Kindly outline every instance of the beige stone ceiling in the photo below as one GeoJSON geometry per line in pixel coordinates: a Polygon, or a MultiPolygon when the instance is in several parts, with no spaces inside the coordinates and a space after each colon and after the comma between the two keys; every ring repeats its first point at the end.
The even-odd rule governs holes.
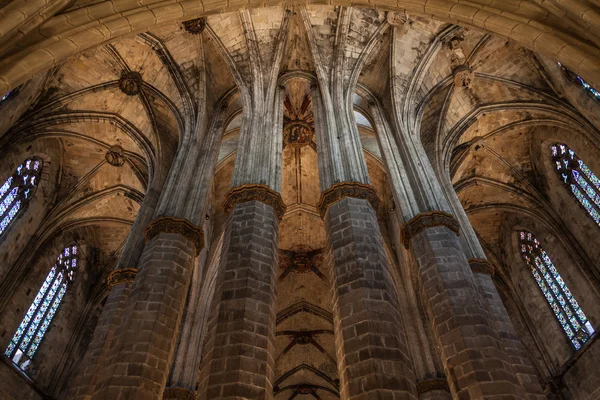
{"type": "MultiPolygon", "coordinates": [[[[410,21],[406,29],[387,27],[385,11],[353,8],[347,46],[346,80],[361,58],[361,52],[368,43],[376,43],[359,71],[357,92],[371,92],[387,110],[392,100],[400,105],[402,123],[418,132],[428,156],[441,178],[452,182],[485,248],[495,261],[507,263],[512,244],[510,236],[516,226],[543,226],[554,235],[570,230],[576,240],[590,240],[588,230],[593,227],[580,209],[573,208],[570,197],[552,189],[560,184],[547,165],[548,146],[555,141],[567,141],[595,171],[600,171],[600,152],[591,139],[600,126],[599,106],[564,76],[555,63],[505,38],[480,30],[463,28],[409,13],[410,21]],[[453,73],[461,64],[469,64],[475,74],[469,88],[455,87],[453,73]],[[568,215],[555,212],[563,207],[573,210],[568,215]]],[[[204,102],[211,116],[214,108],[224,106],[228,117],[213,186],[212,217],[214,224],[213,237],[218,237],[226,217],[220,207],[231,183],[243,111],[230,65],[235,65],[243,80],[250,76],[248,32],[244,32],[240,12],[209,15],[205,32],[193,36],[174,21],[154,24],[139,33],[93,46],[31,80],[22,89],[29,99],[18,107],[23,116],[8,132],[0,124],[0,148],[3,171],[11,169],[30,153],[44,153],[49,162],[42,189],[43,204],[31,206],[51,210],[47,217],[36,216],[38,243],[49,243],[65,230],[94,229],[98,247],[107,259],[119,252],[153,176],[163,174],[174,156],[183,128],[191,122],[195,105],[204,102]],[[145,82],[141,94],[129,97],[118,89],[118,81],[124,71],[138,71],[145,82]],[[103,161],[109,146],[122,145],[127,161],[119,168],[103,161]]],[[[313,262],[318,271],[290,272],[279,282],[276,369],[277,399],[305,398],[337,399],[335,356],[333,344],[328,267],[319,263],[317,254],[313,262]],[[297,333],[309,329],[312,335],[297,333]]],[[[311,124],[310,83],[316,68],[332,68],[332,48],[340,7],[307,6],[305,14],[300,7],[293,7],[280,75],[297,72],[303,76],[285,80],[286,119],[301,119],[311,124]],[[316,64],[308,40],[313,36],[321,56],[316,64]]],[[[325,247],[325,230],[315,208],[320,194],[317,155],[314,146],[285,147],[282,162],[282,196],[289,210],[280,226],[280,248],[288,252],[314,251],[325,247]]],[[[364,96],[354,95],[355,116],[371,180],[384,203],[380,211],[383,230],[391,204],[389,184],[364,96]]],[[[269,72],[284,11],[283,6],[250,10],[251,25],[259,44],[260,56],[269,72]]],[[[0,88],[22,76],[0,64],[0,88]]],[[[14,249],[5,249],[4,266],[13,263],[26,245],[20,244],[14,249]]],[[[79,0],[70,9],[85,10],[97,3],[99,8],[106,2],[79,0]]],[[[34,44],[42,39],[34,32],[27,40],[34,44]]],[[[563,23],[549,18],[547,22],[560,27],[563,23]]],[[[7,104],[5,109],[17,111],[16,104],[7,104]]],[[[600,250],[589,258],[600,260],[600,250]]],[[[285,264],[277,272],[284,274],[285,264]]]]}

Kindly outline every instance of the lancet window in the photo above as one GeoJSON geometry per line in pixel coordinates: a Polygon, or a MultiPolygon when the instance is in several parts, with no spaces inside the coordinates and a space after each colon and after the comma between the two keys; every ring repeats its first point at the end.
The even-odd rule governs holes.
{"type": "Polygon", "coordinates": [[[600,92],[594,88],[582,78],[566,67],[560,63],[558,63],[559,67],[563,70],[568,77],[575,82],[576,82],[593,98],[600,101],[600,92]]]}
{"type": "Polygon", "coordinates": [[[578,351],[583,344],[587,342],[595,330],[586,316],[550,258],[537,239],[530,232],[520,231],[520,238],[521,254],[531,271],[536,282],[574,348],[578,351]]]}
{"type": "Polygon", "coordinates": [[[29,365],[31,359],[34,355],[59,307],[69,285],[72,281],[77,267],[77,246],[71,245],[63,249],[47,276],[19,326],[5,351],[5,355],[10,358],[24,369],[29,365]]]}
{"type": "Polygon", "coordinates": [[[577,157],[574,151],[564,144],[558,143],[550,147],[553,159],[555,171],[560,175],[561,179],[565,185],[572,193],[581,205],[595,222],[600,226],[600,180],[581,159],[577,157]]]}
{"type": "Polygon", "coordinates": [[[0,188],[0,235],[4,234],[20,212],[26,208],[26,206],[31,199],[39,181],[39,177],[42,169],[42,161],[37,158],[31,158],[24,161],[4,183],[0,188]]]}

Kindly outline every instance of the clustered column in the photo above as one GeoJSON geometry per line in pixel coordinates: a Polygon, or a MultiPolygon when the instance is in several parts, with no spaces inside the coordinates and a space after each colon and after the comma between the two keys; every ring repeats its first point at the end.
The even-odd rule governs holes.
{"type": "Polygon", "coordinates": [[[213,302],[209,318],[206,343],[199,388],[199,398],[203,400],[222,399],[272,399],[274,370],[276,295],[276,271],[278,248],[278,228],[285,209],[279,190],[281,186],[281,164],[283,113],[283,87],[276,87],[272,98],[264,98],[262,93],[253,93],[244,104],[245,124],[241,130],[233,178],[233,185],[223,205],[229,215],[225,225],[223,243],[213,302]]]}
{"type": "Polygon", "coordinates": [[[525,349],[512,323],[504,306],[493,280],[494,268],[487,259],[470,258],[468,261],[473,272],[480,291],[483,295],[488,305],[488,309],[490,317],[500,338],[504,350],[507,354],[514,372],[518,380],[524,391],[524,398],[531,400],[539,400],[546,399],[534,368],[525,351],[525,349]]]}
{"type": "MultiPolygon", "coordinates": [[[[333,132],[331,126],[355,126],[354,121],[334,124],[335,117],[327,114],[328,107],[323,107],[322,95],[327,97],[314,85],[312,92],[313,107],[315,116],[320,179],[322,190],[319,209],[325,222],[327,237],[327,257],[332,267],[334,326],[339,375],[341,379],[340,388],[341,399],[400,398],[416,398],[416,389],[397,299],[391,277],[377,218],[378,198],[370,184],[358,133],[354,128],[344,132],[333,132]]],[[[341,111],[338,115],[350,115],[341,111]]]]}

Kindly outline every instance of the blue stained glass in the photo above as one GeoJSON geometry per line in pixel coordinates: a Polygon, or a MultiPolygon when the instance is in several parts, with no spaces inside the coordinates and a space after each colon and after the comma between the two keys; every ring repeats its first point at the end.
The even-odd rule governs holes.
{"type": "Polygon", "coordinates": [[[62,283],[61,287],[45,317],[44,321],[40,327],[36,335],[28,352],[27,353],[30,358],[33,356],[39,345],[51,322],[59,306],[66,291],[67,283],[62,283]]]}
{"type": "Polygon", "coordinates": [[[600,180],[589,168],[582,160],[578,160],[579,165],[580,169],[593,185],[600,189],[600,180]]]}
{"type": "Polygon", "coordinates": [[[594,331],[593,328],[553,263],[549,255],[543,249],[539,241],[533,237],[531,233],[522,231],[520,234],[522,256],[530,268],[537,284],[541,290],[562,328],[570,340],[576,350],[581,348],[582,344],[586,342],[594,331]]]}
{"type": "Polygon", "coordinates": [[[572,184],[571,187],[572,192],[588,213],[597,224],[600,224],[600,214],[592,205],[587,198],[576,185],[572,184]]]}
{"type": "Polygon", "coordinates": [[[8,215],[5,216],[0,223],[0,234],[3,233],[10,223],[14,218],[20,209],[21,207],[21,202],[20,200],[16,202],[15,203],[9,212],[8,215]]]}
{"type": "Polygon", "coordinates": [[[0,188],[0,198],[2,198],[11,186],[12,184],[13,178],[12,176],[7,179],[7,180],[0,188]]]}
{"type": "MultiPolygon", "coordinates": [[[[32,358],[37,350],[59,307],[68,287],[68,282],[73,279],[74,273],[72,269],[68,270],[69,266],[76,265],[75,259],[77,251],[75,246],[64,247],[57,258],[57,262],[50,271],[10,342],[4,353],[9,357],[13,357],[17,349],[21,349],[26,360],[23,363],[32,358]]],[[[15,356],[14,360],[18,360],[15,356]]]]}

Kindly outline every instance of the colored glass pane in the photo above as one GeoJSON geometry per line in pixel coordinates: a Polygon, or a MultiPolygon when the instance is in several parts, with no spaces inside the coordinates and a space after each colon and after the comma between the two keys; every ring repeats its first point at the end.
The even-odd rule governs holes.
{"type": "Polygon", "coordinates": [[[0,187],[0,235],[7,231],[10,225],[16,218],[33,196],[42,168],[42,162],[38,159],[33,158],[26,160],[16,168],[15,172],[0,187]]]}
{"type": "Polygon", "coordinates": [[[57,258],[57,262],[51,269],[10,342],[5,351],[5,355],[12,358],[22,366],[28,365],[43,339],[58,309],[67,290],[69,282],[73,279],[73,267],[76,263],[77,246],[68,246],[63,249],[57,258]]]}
{"type": "Polygon", "coordinates": [[[521,255],[529,267],[536,282],[557,319],[572,345],[577,351],[587,341],[594,332],[594,329],[552,261],[550,256],[542,247],[540,242],[529,232],[521,231],[519,235],[520,241],[521,255]]]}

